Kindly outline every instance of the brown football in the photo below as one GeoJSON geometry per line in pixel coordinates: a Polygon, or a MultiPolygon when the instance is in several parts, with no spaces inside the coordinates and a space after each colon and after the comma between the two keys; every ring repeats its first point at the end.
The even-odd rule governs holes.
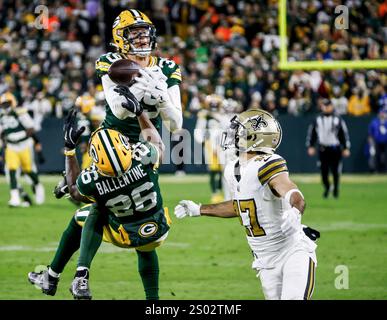
{"type": "Polygon", "coordinates": [[[127,59],[120,59],[111,64],[108,70],[108,74],[111,80],[117,84],[122,85],[131,85],[134,78],[139,75],[139,70],[142,67],[137,63],[131,60],[127,59]]]}

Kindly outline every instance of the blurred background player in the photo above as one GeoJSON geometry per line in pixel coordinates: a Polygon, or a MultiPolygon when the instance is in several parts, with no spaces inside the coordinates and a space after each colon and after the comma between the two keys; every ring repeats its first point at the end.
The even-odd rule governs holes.
{"type": "Polygon", "coordinates": [[[332,102],[328,99],[321,99],[321,113],[309,127],[306,142],[307,151],[309,156],[313,156],[316,155],[316,149],[315,145],[317,144],[318,148],[319,163],[320,167],[322,180],[324,187],[323,197],[327,198],[331,190],[331,187],[329,179],[329,173],[332,172],[333,178],[333,196],[338,199],[339,193],[339,180],[342,169],[342,157],[350,157],[350,141],[347,127],[344,120],[339,116],[334,113],[334,108],[332,102]]]}
{"type": "Polygon", "coordinates": [[[3,142],[5,150],[5,168],[9,176],[10,190],[10,199],[8,203],[10,207],[26,206],[27,204],[21,197],[20,187],[17,180],[19,174],[19,170],[30,178],[32,182],[32,188],[35,195],[35,200],[36,204],[43,204],[45,199],[44,187],[39,181],[37,169],[34,158],[34,147],[41,152],[41,146],[35,134],[34,124],[26,109],[21,107],[17,107],[17,102],[15,97],[11,92],[7,92],[0,96],[0,105],[1,109],[0,118],[0,125],[1,139],[3,142]]]}
{"type": "Polygon", "coordinates": [[[223,131],[223,100],[219,95],[213,94],[207,96],[204,102],[205,104],[203,109],[198,112],[198,117],[194,133],[194,137],[197,142],[204,145],[205,161],[210,177],[210,185],[212,194],[211,197],[211,202],[216,203],[223,200],[222,185],[223,164],[221,163],[222,159],[222,152],[220,144],[221,140],[221,135],[223,131]]]}
{"type": "Polygon", "coordinates": [[[194,133],[194,137],[197,142],[204,145],[205,161],[210,177],[210,186],[212,194],[210,202],[215,203],[230,198],[229,189],[223,178],[223,172],[225,164],[235,159],[235,150],[222,150],[221,145],[222,132],[225,131],[231,118],[243,108],[234,99],[225,99],[221,96],[216,94],[211,94],[206,97],[204,103],[204,108],[198,112],[198,116],[194,133]]]}

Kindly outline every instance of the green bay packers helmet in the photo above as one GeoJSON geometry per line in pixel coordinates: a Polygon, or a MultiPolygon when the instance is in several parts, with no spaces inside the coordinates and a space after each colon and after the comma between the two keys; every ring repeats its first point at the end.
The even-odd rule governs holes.
{"type": "Polygon", "coordinates": [[[260,109],[251,109],[234,116],[231,120],[230,128],[225,132],[223,133],[222,144],[223,149],[227,149],[234,146],[239,152],[261,152],[267,154],[273,154],[280,144],[282,139],[282,130],[278,121],[269,113],[260,109]]]}
{"type": "Polygon", "coordinates": [[[119,177],[130,169],[132,162],[132,157],[130,144],[128,138],[115,130],[109,129],[97,129],[92,135],[89,141],[89,146],[88,151],[93,163],[97,170],[102,175],[112,177],[119,177]]]}
{"type": "Polygon", "coordinates": [[[118,49],[120,53],[127,54],[142,56],[146,56],[150,54],[152,50],[156,48],[156,29],[152,22],[145,14],[138,10],[130,9],[121,12],[118,17],[114,20],[112,32],[113,36],[113,41],[112,45],[118,49]],[[131,31],[136,28],[146,28],[146,34],[150,39],[149,46],[146,48],[135,48],[133,41],[140,37],[145,35],[143,33],[134,37],[131,36],[131,31]]]}

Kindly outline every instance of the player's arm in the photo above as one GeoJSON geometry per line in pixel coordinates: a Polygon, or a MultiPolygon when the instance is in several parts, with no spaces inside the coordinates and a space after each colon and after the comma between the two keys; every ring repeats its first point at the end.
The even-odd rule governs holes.
{"type": "Polygon", "coordinates": [[[271,189],[275,191],[276,194],[284,199],[289,202],[290,206],[296,208],[302,214],[305,209],[305,201],[303,195],[294,182],[290,180],[288,173],[283,173],[278,175],[271,179],[268,183],[271,189]]]}
{"type": "Polygon", "coordinates": [[[179,67],[173,72],[171,77],[176,77],[176,82],[168,87],[167,78],[158,66],[148,68],[142,69],[139,71],[142,77],[136,77],[135,80],[139,84],[138,88],[144,90],[145,94],[156,98],[157,102],[157,106],[164,124],[171,132],[181,129],[183,120],[180,89],[178,84],[181,79],[179,67]]]}
{"type": "Polygon", "coordinates": [[[78,161],[76,157],[76,151],[75,149],[79,139],[86,127],[77,128],[77,124],[76,116],[77,112],[75,109],[71,109],[65,121],[64,128],[65,152],[65,165],[66,179],[68,186],[70,196],[75,200],[87,203],[93,202],[88,198],[84,196],[79,193],[78,188],[76,184],[76,180],[80,173],[80,169],[78,161]]]}
{"type": "Polygon", "coordinates": [[[211,204],[201,205],[189,200],[181,200],[175,208],[174,212],[177,218],[181,219],[187,216],[193,217],[204,216],[216,217],[225,218],[230,218],[237,217],[237,214],[235,213],[232,201],[228,201],[216,204],[211,204]]]}
{"type": "Polygon", "coordinates": [[[137,117],[141,130],[142,137],[147,141],[153,144],[156,148],[158,153],[158,157],[157,162],[161,162],[165,147],[161,137],[159,133],[150,120],[148,116],[145,112],[141,112],[137,117]]]}

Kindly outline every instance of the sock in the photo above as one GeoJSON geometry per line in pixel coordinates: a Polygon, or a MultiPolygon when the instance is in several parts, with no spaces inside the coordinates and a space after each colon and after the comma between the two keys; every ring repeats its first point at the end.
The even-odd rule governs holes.
{"type": "Polygon", "coordinates": [[[37,173],[35,172],[27,172],[26,174],[30,177],[33,183],[33,185],[37,185],[39,183],[39,179],[37,173]]]}
{"type": "Polygon", "coordinates": [[[219,192],[222,190],[222,173],[221,171],[217,171],[216,187],[218,193],[219,192]]]}
{"type": "Polygon", "coordinates": [[[63,233],[61,238],[53,260],[50,265],[51,270],[58,274],[62,273],[66,265],[74,253],[78,250],[80,246],[82,227],[77,224],[74,217],[72,217],[70,222],[67,228],[63,233]]]}
{"type": "Polygon", "coordinates": [[[60,276],[60,274],[55,272],[50,268],[52,267],[49,267],[48,270],[49,277],[50,276],[54,278],[59,278],[60,276]]]}
{"type": "Polygon", "coordinates": [[[213,171],[208,172],[210,173],[210,182],[211,192],[214,193],[216,192],[216,186],[215,177],[216,173],[217,172],[213,171]]]}
{"type": "Polygon", "coordinates": [[[80,254],[77,266],[82,267],[90,268],[93,259],[102,241],[103,233],[104,218],[95,205],[93,205],[90,210],[90,212],[85,222],[82,232],[80,248],[80,254]]]}
{"type": "Polygon", "coordinates": [[[10,183],[10,189],[17,189],[17,183],[16,174],[16,170],[11,170],[9,171],[10,183]]]}
{"type": "Polygon", "coordinates": [[[146,300],[159,300],[158,290],[159,292],[159,269],[158,258],[157,254],[155,250],[148,252],[142,252],[136,250],[138,258],[138,270],[142,280],[145,292],[146,300]]]}

